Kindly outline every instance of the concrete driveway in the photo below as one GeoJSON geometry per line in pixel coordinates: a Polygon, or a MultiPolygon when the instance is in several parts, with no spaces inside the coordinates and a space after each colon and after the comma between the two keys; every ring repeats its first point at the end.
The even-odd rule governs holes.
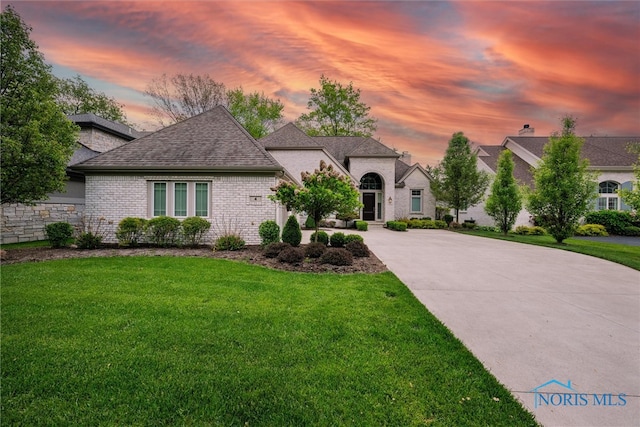
{"type": "Polygon", "coordinates": [[[380,229],[373,229],[363,234],[366,244],[413,292],[420,301],[455,334],[494,375],[546,426],[640,426],[640,273],[632,269],[596,258],[560,250],[459,234],[440,230],[413,230],[403,233],[380,229]]]}

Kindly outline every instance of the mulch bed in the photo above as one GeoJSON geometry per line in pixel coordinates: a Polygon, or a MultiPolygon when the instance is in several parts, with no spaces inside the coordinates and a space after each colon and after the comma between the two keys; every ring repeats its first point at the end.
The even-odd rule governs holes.
{"type": "Polygon", "coordinates": [[[326,264],[320,264],[316,259],[306,259],[303,263],[293,264],[282,263],[272,258],[266,258],[263,254],[261,247],[257,246],[248,246],[240,251],[214,251],[209,247],[204,247],[192,249],[186,248],[121,248],[113,247],[91,250],[84,250],[72,248],[55,249],[46,247],[26,248],[6,250],[2,254],[2,264],[10,264],[61,259],[98,257],[133,256],[183,256],[226,259],[239,261],[285,271],[322,273],[327,272],[343,274],[348,273],[378,273],[388,271],[387,267],[371,252],[370,257],[360,258],[353,257],[353,266],[334,266],[326,264]]]}

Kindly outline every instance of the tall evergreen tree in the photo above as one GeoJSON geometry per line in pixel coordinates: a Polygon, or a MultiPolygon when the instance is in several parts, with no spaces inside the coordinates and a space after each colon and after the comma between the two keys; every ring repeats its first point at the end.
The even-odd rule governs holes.
{"type": "Polygon", "coordinates": [[[522,208],[522,197],[517,183],[513,174],[514,168],[514,164],[511,151],[505,149],[500,155],[498,161],[496,175],[491,187],[491,192],[485,204],[485,212],[494,219],[495,223],[505,235],[514,225],[518,215],[522,208]]]}
{"type": "Polygon", "coordinates": [[[472,153],[468,138],[461,132],[457,132],[452,136],[444,157],[438,166],[432,169],[433,181],[431,187],[433,193],[437,201],[446,203],[451,208],[455,210],[456,222],[459,222],[459,211],[468,209],[481,201],[489,184],[489,177],[487,172],[477,170],[477,156],[472,153]]]}
{"type": "Polygon", "coordinates": [[[575,135],[575,128],[576,120],[569,115],[562,118],[563,129],[561,134],[553,133],[543,150],[543,156],[538,166],[534,171],[534,177],[535,189],[528,194],[527,207],[541,225],[560,243],[572,236],[581,217],[589,211],[592,200],[597,196],[597,188],[596,175],[587,170],[589,163],[587,159],[581,159],[581,148],[585,140],[575,135]]]}
{"type": "Polygon", "coordinates": [[[66,167],[75,146],[78,128],[68,120],[55,101],[57,90],[56,82],[36,44],[30,38],[31,28],[26,25],[11,6],[7,6],[0,15],[0,101],[1,121],[0,134],[1,142],[0,147],[1,203],[31,203],[45,198],[48,193],[63,190],[66,177],[66,167]]]}

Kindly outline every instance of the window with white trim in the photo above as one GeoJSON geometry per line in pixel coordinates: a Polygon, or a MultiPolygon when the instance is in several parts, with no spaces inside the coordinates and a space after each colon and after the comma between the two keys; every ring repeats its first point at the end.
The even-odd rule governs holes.
{"type": "Polygon", "coordinates": [[[210,201],[209,193],[210,191],[210,182],[169,181],[167,182],[153,182],[150,188],[150,213],[152,217],[168,215],[175,217],[182,217],[195,216],[208,217],[210,209],[209,205],[210,201]]]}
{"type": "Polygon", "coordinates": [[[422,197],[423,191],[421,190],[411,190],[411,212],[414,213],[422,212],[422,197]]]}
{"type": "Polygon", "coordinates": [[[599,184],[599,193],[597,203],[597,210],[618,210],[620,205],[618,192],[619,184],[613,181],[605,181],[600,183],[599,184]]]}

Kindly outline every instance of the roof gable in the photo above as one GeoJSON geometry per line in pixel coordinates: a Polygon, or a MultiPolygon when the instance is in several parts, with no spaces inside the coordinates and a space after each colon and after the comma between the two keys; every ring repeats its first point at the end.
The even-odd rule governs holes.
{"type": "Polygon", "coordinates": [[[322,146],[324,146],[339,162],[344,162],[346,158],[353,157],[376,157],[399,158],[399,154],[378,141],[370,137],[342,136],[319,136],[312,139],[322,146]]]}
{"type": "Polygon", "coordinates": [[[266,170],[283,170],[273,158],[233,117],[224,106],[218,106],[210,110],[135,140],[84,162],[74,167],[83,170],[266,170]]]}
{"type": "Polygon", "coordinates": [[[315,141],[304,132],[297,127],[294,123],[290,122],[272,133],[264,137],[259,140],[260,144],[266,148],[290,148],[313,147],[321,147],[315,141]]]}

